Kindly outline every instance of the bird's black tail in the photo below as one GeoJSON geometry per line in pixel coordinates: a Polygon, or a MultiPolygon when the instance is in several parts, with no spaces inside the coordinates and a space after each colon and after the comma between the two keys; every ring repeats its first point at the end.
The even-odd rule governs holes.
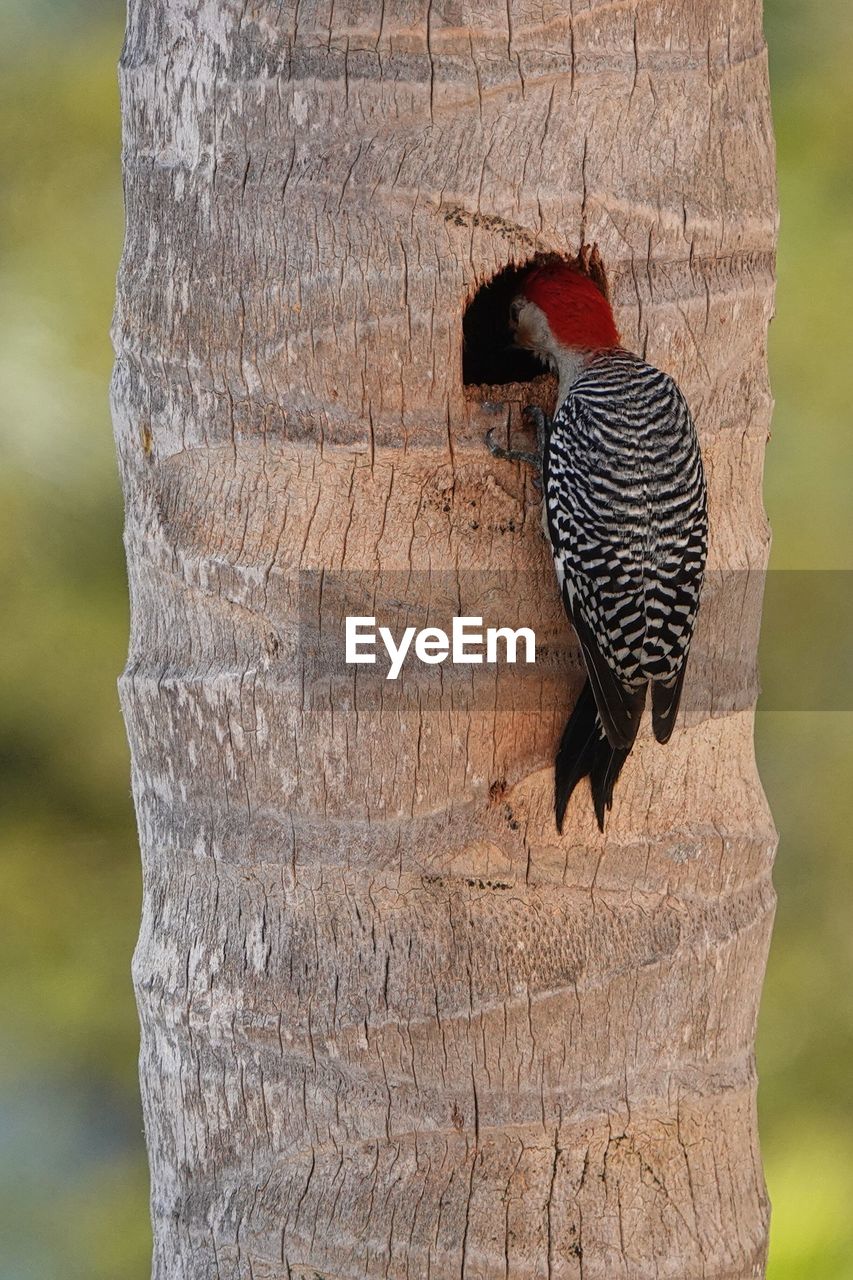
{"type": "Polygon", "coordinates": [[[589,679],[587,679],[564,731],[555,761],[555,814],[558,831],[562,833],[565,811],[572,793],[582,779],[589,775],[595,812],[599,828],[603,832],[605,814],[612,806],[613,788],[630,750],[611,747],[603,731],[589,679]]]}

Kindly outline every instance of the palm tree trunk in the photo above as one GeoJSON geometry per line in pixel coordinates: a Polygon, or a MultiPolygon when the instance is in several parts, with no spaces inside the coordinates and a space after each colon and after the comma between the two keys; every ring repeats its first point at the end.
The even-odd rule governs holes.
{"type": "Polygon", "coordinates": [[[746,1280],[763,1274],[768,1212],[756,1136],[753,1037],[774,903],[770,877],[775,838],[753,762],[751,671],[761,602],[744,571],[764,569],[769,541],[759,488],[770,410],[764,347],[772,297],[775,200],[765,55],[757,0],[551,5],[282,0],[132,0],[121,70],[128,230],[117,301],[114,416],[126,501],[133,638],[122,688],[144,865],[144,917],[133,970],[142,1026],[142,1086],[153,1182],[154,1274],[159,1280],[409,1277],[746,1280]],[[624,774],[604,839],[579,794],[558,839],[551,814],[552,753],[579,681],[578,661],[555,653],[566,637],[529,476],[484,451],[483,436],[548,385],[463,388],[461,336],[465,302],[495,273],[540,251],[575,252],[583,241],[599,245],[625,341],[677,377],[695,410],[710,479],[712,576],[685,721],[665,750],[644,735],[624,774]],[[474,677],[434,668],[395,684],[334,659],[345,613],[378,613],[407,591],[407,608],[511,604],[489,590],[510,571],[520,584],[511,601],[549,649],[546,662],[474,677]]]}

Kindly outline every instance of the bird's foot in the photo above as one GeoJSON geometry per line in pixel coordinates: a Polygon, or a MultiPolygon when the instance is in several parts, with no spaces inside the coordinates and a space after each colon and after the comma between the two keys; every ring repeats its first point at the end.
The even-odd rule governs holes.
{"type": "Polygon", "coordinates": [[[541,408],[535,405],[527,405],[523,412],[524,419],[534,428],[536,434],[537,452],[541,459],[543,457],[551,425],[549,419],[541,408]]]}
{"type": "Polygon", "coordinates": [[[530,465],[538,466],[540,461],[539,457],[536,452],[501,447],[493,438],[493,429],[489,429],[485,438],[486,445],[492,455],[498,459],[523,462],[530,465]]]}
{"type": "Polygon", "coordinates": [[[543,464],[545,447],[548,435],[549,424],[546,414],[537,406],[527,406],[523,412],[524,419],[534,427],[536,435],[536,450],[528,450],[505,448],[497,444],[493,437],[493,428],[486,433],[486,445],[493,456],[505,460],[522,462],[535,468],[533,482],[538,493],[543,492],[543,464]]]}

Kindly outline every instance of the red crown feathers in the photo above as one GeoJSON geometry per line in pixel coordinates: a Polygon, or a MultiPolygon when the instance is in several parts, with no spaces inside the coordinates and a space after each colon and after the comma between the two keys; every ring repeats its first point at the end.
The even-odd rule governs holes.
{"type": "Polygon", "coordinates": [[[544,313],[554,336],[560,343],[571,349],[596,350],[619,346],[620,340],[609,303],[595,283],[580,271],[564,263],[550,263],[533,269],[524,280],[522,290],[525,297],[539,306],[544,313]]]}

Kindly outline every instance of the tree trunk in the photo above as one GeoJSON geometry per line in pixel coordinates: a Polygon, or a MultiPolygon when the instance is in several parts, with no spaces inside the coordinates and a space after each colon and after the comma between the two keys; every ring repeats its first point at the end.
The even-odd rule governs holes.
{"type": "Polygon", "coordinates": [[[764,568],[769,539],[759,491],[770,409],[764,348],[773,284],[774,180],[765,55],[757,0],[542,3],[132,0],[121,73],[128,228],[119,284],[113,405],[127,510],[133,639],[122,687],[144,864],[144,915],[134,970],[142,1027],[142,1086],[153,1182],[154,1276],[178,1278],[682,1278],[740,1280],[763,1275],[768,1213],[756,1137],[753,1035],[773,909],[770,875],[775,838],[753,762],[751,673],[761,601],[743,571],[764,568]],[[559,602],[530,477],[485,452],[483,436],[549,384],[462,387],[462,317],[468,299],[499,270],[546,250],[573,254],[583,242],[598,243],[625,342],[677,377],[695,412],[710,481],[711,571],[685,717],[666,749],[644,732],[620,782],[605,837],[597,834],[587,793],[574,796],[560,840],[552,816],[553,751],[581,678],[559,602]],[[430,614],[510,612],[536,628],[543,662],[471,675],[447,665],[393,681],[337,661],[343,614],[399,609],[430,614]]]}

